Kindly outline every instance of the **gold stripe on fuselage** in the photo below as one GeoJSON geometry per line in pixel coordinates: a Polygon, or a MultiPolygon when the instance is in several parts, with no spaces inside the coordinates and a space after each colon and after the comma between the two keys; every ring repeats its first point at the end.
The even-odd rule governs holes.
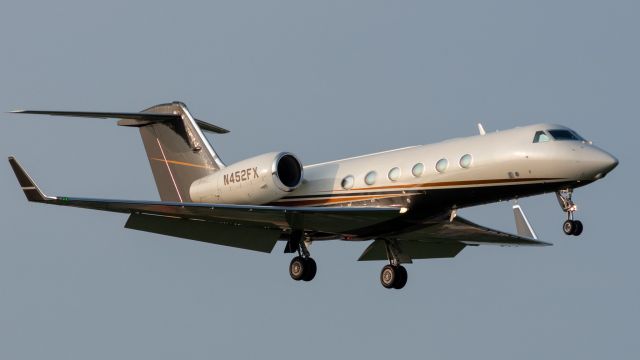
{"type": "Polygon", "coordinates": [[[208,169],[213,169],[215,168],[211,167],[205,165],[201,165],[190,163],[172,160],[168,160],[157,158],[149,158],[152,160],[174,164],[178,165],[194,167],[208,169]]]}
{"type": "Polygon", "coordinates": [[[479,185],[505,185],[517,183],[530,183],[563,180],[559,178],[529,178],[527,179],[494,179],[444,182],[402,185],[384,186],[351,189],[346,191],[342,190],[338,193],[310,194],[306,197],[303,195],[296,199],[286,197],[276,202],[278,205],[287,206],[309,206],[326,205],[346,202],[361,201],[386,198],[405,197],[419,195],[408,191],[422,191],[434,188],[479,185]],[[374,193],[363,195],[356,194],[350,195],[346,192],[369,190],[386,190],[388,189],[401,189],[401,191],[382,195],[377,195],[374,193]],[[327,198],[319,199],[309,199],[313,197],[323,195],[327,198]]]}
{"type": "Polygon", "coordinates": [[[395,194],[375,195],[340,196],[331,198],[317,199],[287,199],[285,198],[274,203],[281,206],[310,206],[325,205],[358,201],[365,201],[369,200],[393,198],[397,197],[408,196],[412,196],[416,194],[408,194],[399,193],[395,194]]]}

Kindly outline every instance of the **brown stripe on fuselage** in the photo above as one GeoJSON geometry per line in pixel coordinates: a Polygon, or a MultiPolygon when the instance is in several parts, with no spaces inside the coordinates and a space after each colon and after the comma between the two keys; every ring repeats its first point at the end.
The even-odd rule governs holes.
{"type": "Polygon", "coordinates": [[[326,205],[344,202],[359,201],[364,201],[372,199],[390,198],[399,197],[413,196],[418,194],[406,191],[419,191],[426,190],[430,187],[463,186],[474,185],[503,184],[524,183],[524,184],[541,181],[563,180],[558,178],[529,178],[527,179],[493,179],[465,181],[458,181],[404,185],[386,186],[363,188],[354,189],[347,191],[342,190],[340,193],[313,194],[301,195],[296,199],[286,197],[274,203],[275,204],[285,206],[301,206],[326,205]],[[389,193],[382,195],[376,195],[376,193],[370,193],[361,195],[355,194],[349,196],[348,192],[355,190],[383,190],[385,189],[402,189],[397,192],[389,193]],[[308,199],[316,196],[325,196],[321,199],[308,199]]]}
{"type": "Polygon", "coordinates": [[[357,188],[351,190],[371,190],[394,189],[399,189],[416,188],[431,187],[460,186],[476,185],[497,184],[508,183],[523,182],[548,181],[563,180],[560,178],[527,178],[525,179],[516,178],[512,179],[492,179],[478,180],[458,181],[438,182],[418,184],[397,185],[357,188]]]}

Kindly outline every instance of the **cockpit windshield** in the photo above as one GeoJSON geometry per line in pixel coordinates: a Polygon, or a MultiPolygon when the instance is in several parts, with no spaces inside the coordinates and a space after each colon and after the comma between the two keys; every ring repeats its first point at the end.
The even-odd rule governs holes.
{"type": "Polygon", "coordinates": [[[534,137],[533,143],[539,143],[546,142],[550,141],[550,136],[548,135],[543,131],[537,131],[534,137]]]}
{"type": "Polygon", "coordinates": [[[552,141],[584,141],[586,140],[572,130],[564,129],[552,129],[544,131],[541,130],[536,132],[534,136],[533,143],[540,143],[552,141]]]}
{"type": "Polygon", "coordinates": [[[548,130],[548,131],[552,137],[556,140],[562,141],[563,140],[569,140],[584,141],[584,140],[580,135],[570,130],[559,129],[555,130],[548,130]]]}

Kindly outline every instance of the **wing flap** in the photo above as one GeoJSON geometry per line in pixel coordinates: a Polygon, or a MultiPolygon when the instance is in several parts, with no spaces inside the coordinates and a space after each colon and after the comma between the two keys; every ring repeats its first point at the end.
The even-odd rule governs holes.
{"type": "Polygon", "coordinates": [[[247,226],[237,226],[206,221],[202,221],[151,215],[135,214],[131,214],[126,222],[125,228],[188,239],[204,242],[256,251],[270,253],[274,247],[281,234],[281,230],[261,227],[247,226]]]}
{"type": "MultiPolygon", "coordinates": [[[[444,258],[453,258],[467,245],[460,243],[441,243],[417,241],[405,241],[403,242],[397,242],[400,248],[401,254],[407,256],[412,260],[419,259],[444,258]]],[[[382,239],[377,239],[370,244],[357,261],[387,260],[387,255],[385,241],[382,239]]]]}

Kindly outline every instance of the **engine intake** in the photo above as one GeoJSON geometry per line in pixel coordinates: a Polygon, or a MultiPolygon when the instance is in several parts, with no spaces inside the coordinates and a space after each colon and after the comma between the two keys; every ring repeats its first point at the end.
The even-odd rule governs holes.
{"type": "Polygon", "coordinates": [[[301,182],[303,173],[302,166],[296,157],[289,153],[280,153],[278,157],[274,162],[273,176],[277,180],[276,184],[284,191],[290,192],[299,186],[301,182]]]}
{"type": "Polygon", "coordinates": [[[191,201],[198,202],[240,204],[265,204],[279,199],[299,187],[303,179],[303,168],[299,160],[292,153],[282,152],[280,153],[268,153],[235,163],[215,173],[194,181],[190,188],[191,201]]]}

